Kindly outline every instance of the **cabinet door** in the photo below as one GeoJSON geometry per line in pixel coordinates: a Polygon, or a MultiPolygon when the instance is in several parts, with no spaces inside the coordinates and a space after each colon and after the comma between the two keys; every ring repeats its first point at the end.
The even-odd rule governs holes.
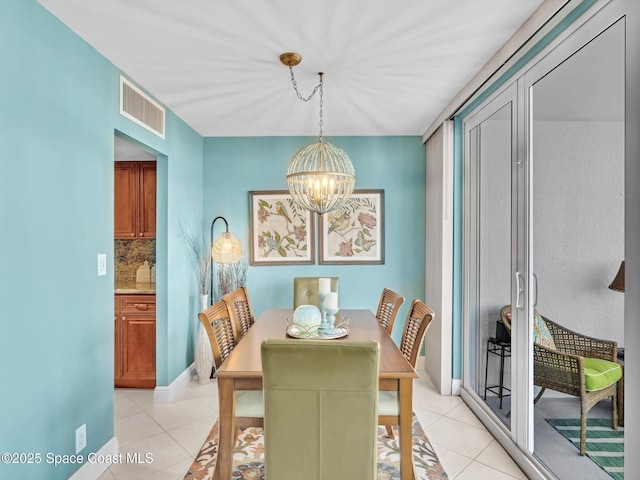
{"type": "Polygon", "coordinates": [[[139,219],[138,236],[145,238],[155,238],[156,232],[156,166],[155,162],[141,162],[139,165],[139,193],[138,197],[139,207],[139,219]]]}
{"type": "Polygon", "coordinates": [[[155,319],[148,315],[122,314],[122,345],[123,349],[122,362],[122,375],[120,383],[124,386],[138,388],[155,388],[155,319]]]}
{"type": "Polygon", "coordinates": [[[115,383],[116,387],[143,388],[155,388],[156,376],[156,364],[155,360],[156,340],[155,295],[118,295],[119,314],[116,321],[119,325],[115,340],[120,346],[115,348],[120,358],[116,360],[120,374],[115,383]]]}
{"type": "Polygon", "coordinates": [[[137,234],[138,190],[138,180],[136,164],[132,162],[116,162],[114,170],[114,237],[117,239],[128,239],[135,238],[137,234]]]}
{"type": "Polygon", "coordinates": [[[121,323],[119,320],[121,315],[120,310],[120,296],[116,295],[114,303],[114,382],[115,386],[118,386],[122,375],[122,344],[121,340],[122,334],[121,323]]]}

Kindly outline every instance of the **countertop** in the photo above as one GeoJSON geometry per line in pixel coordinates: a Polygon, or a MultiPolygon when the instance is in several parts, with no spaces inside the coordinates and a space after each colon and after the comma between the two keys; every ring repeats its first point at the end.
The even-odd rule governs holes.
{"type": "Polygon", "coordinates": [[[115,284],[115,294],[156,294],[156,283],[147,283],[125,282],[121,282],[115,284]]]}

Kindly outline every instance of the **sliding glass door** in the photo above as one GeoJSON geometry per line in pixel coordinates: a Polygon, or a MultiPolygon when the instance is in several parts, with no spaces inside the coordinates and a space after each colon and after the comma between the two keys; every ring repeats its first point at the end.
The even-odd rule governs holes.
{"type": "Polygon", "coordinates": [[[511,351],[509,334],[500,321],[501,308],[510,303],[512,259],[512,203],[515,196],[513,179],[513,161],[515,157],[514,122],[515,87],[507,89],[493,101],[465,122],[465,136],[468,146],[467,157],[465,206],[467,211],[465,262],[467,269],[467,293],[466,304],[468,334],[464,351],[469,352],[465,366],[467,384],[504,425],[506,429],[510,429],[511,351]]]}
{"type": "MultiPolygon", "coordinates": [[[[600,16],[575,32],[515,79],[462,119],[463,159],[463,396],[497,436],[510,441],[526,464],[546,479],[551,473],[559,479],[588,478],[607,480],[608,474],[588,457],[583,455],[567,437],[579,438],[579,425],[564,430],[557,425],[580,420],[582,397],[548,385],[543,392],[543,370],[558,367],[534,361],[534,332],[538,343],[552,341],[552,335],[545,336],[543,317],[581,334],[624,344],[624,296],[609,287],[624,259],[624,42],[624,21],[600,16]]],[[[611,426],[613,399],[605,398],[590,410],[590,417],[608,419],[611,426]]],[[[600,429],[598,421],[591,431],[600,429]]]]}
{"type": "MultiPolygon", "coordinates": [[[[545,72],[544,65],[531,71],[524,79],[537,78],[530,87],[530,156],[528,164],[530,212],[530,229],[528,240],[530,245],[532,295],[529,315],[536,313],[579,334],[622,343],[624,323],[623,295],[608,288],[624,258],[624,23],[619,20],[550,71],[545,72]]],[[[558,389],[546,389],[532,409],[534,431],[533,454],[561,479],[585,478],[606,480],[610,476],[592,460],[579,456],[573,442],[579,442],[581,406],[580,384],[558,376],[561,366],[570,357],[535,355],[533,382],[537,393],[541,386],[558,383],[558,389]],[[570,395],[559,393],[562,388],[578,390],[570,395]]],[[[606,464],[615,466],[617,449],[609,451],[606,442],[592,443],[592,435],[620,435],[611,430],[612,400],[603,399],[589,411],[587,452],[602,448],[606,464]]],[[[577,350],[596,355],[588,340],[574,335],[571,339],[577,350]]]]}

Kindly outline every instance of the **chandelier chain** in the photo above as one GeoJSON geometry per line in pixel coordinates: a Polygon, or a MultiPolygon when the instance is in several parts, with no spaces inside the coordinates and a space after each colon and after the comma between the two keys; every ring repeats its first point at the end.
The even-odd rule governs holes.
{"type": "Polygon", "coordinates": [[[299,99],[305,102],[307,102],[311,100],[318,90],[322,88],[322,81],[316,86],[315,87],[310,95],[306,98],[305,99],[299,91],[297,86],[297,82],[294,75],[293,69],[290,65],[290,70],[291,80],[293,87],[299,99]]]}
{"type": "Polygon", "coordinates": [[[320,80],[319,84],[315,86],[313,90],[309,96],[305,98],[298,89],[297,82],[295,78],[292,66],[289,66],[290,70],[291,81],[295,92],[298,98],[303,101],[306,102],[310,101],[319,90],[319,103],[320,107],[319,116],[319,134],[320,142],[322,142],[323,134],[323,88],[322,73],[320,73],[320,80]]]}

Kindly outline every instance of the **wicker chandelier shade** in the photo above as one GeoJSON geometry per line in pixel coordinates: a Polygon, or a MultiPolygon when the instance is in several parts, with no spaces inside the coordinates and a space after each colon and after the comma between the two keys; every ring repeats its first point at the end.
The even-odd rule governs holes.
{"type": "Polygon", "coordinates": [[[343,150],[331,144],[320,141],[303,148],[294,155],[290,162],[286,177],[289,190],[295,202],[304,208],[321,214],[339,209],[348,201],[354,189],[355,177],[355,172],[348,156],[343,150]]]}
{"type": "Polygon", "coordinates": [[[307,146],[298,151],[290,161],[286,177],[289,191],[295,203],[307,210],[321,214],[334,211],[345,205],[349,200],[354,189],[355,179],[355,170],[347,154],[341,149],[329,143],[325,143],[322,136],[323,116],[323,73],[319,73],[320,81],[309,97],[305,98],[299,93],[293,72],[293,67],[301,61],[300,55],[293,53],[285,53],[280,56],[281,62],[290,68],[292,85],[299,99],[308,102],[318,91],[320,100],[320,133],[318,142],[307,146]]]}

